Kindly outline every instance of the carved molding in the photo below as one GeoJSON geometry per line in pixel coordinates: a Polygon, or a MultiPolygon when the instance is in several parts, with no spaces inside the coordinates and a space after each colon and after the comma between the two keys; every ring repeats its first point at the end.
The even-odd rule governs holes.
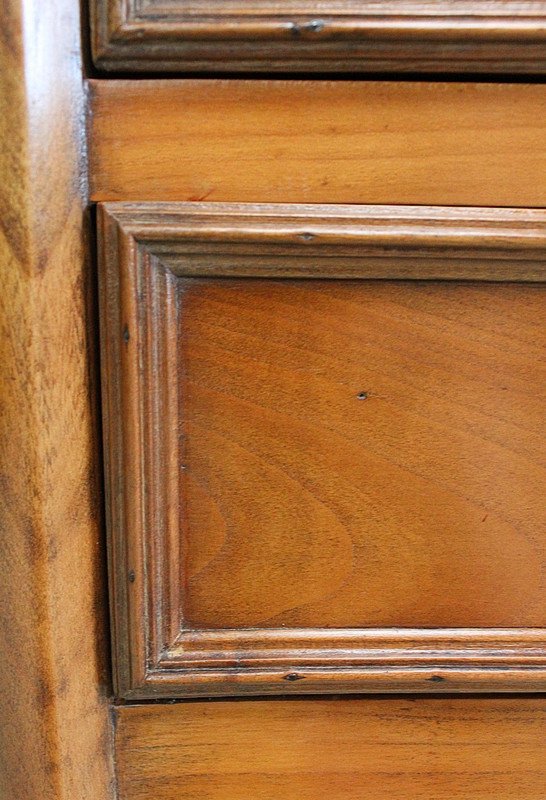
{"type": "Polygon", "coordinates": [[[176,418],[179,362],[176,335],[180,307],[176,300],[176,282],[214,276],[329,278],[424,278],[538,281],[546,278],[546,212],[538,210],[198,204],[116,204],[100,207],[102,354],[103,390],[113,634],[117,694],[127,698],[172,696],[332,692],[535,691],[546,689],[546,631],[537,629],[343,629],[311,628],[194,630],[185,626],[183,615],[183,560],[180,555],[178,428],[176,418]]]}
{"type": "Polygon", "coordinates": [[[365,12],[345,0],[329,0],[318,15],[315,4],[293,0],[254,0],[241,11],[241,4],[222,0],[163,3],[159,0],[92,0],[93,43],[95,64],[105,70],[173,71],[187,70],[224,71],[307,71],[424,72],[541,73],[545,72],[546,3],[493,0],[477,2],[389,0],[367,3],[365,12]]]}

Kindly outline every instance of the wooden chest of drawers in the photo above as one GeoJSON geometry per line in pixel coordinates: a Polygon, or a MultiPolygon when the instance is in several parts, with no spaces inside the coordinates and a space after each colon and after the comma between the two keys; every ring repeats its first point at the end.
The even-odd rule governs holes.
{"type": "Polygon", "coordinates": [[[5,682],[0,702],[0,795],[7,800],[240,800],[395,800],[538,800],[546,795],[546,584],[545,463],[546,87],[537,76],[545,71],[546,2],[322,2],[179,2],[175,0],[91,0],[81,16],[75,0],[13,0],[2,10],[1,233],[2,548],[0,625],[5,682]]]}

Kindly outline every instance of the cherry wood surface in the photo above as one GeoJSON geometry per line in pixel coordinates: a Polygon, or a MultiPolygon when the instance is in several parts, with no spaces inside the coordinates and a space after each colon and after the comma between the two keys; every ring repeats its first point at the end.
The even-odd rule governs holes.
{"type": "Polygon", "coordinates": [[[238,800],[249,797],[255,800],[401,800],[542,800],[546,783],[546,697],[492,698],[317,698],[302,700],[191,703],[117,708],[116,739],[120,800],[238,800]]]}
{"type": "Polygon", "coordinates": [[[546,295],[541,287],[310,281],[226,280],[184,282],[180,287],[180,371],[179,384],[183,466],[180,511],[185,540],[185,623],[189,628],[286,627],[546,627],[546,503],[546,463],[542,424],[546,416],[546,295]]]}
{"type": "Polygon", "coordinates": [[[545,662],[545,460],[543,426],[545,407],[545,303],[544,270],[545,212],[524,210],[191,204],[108,204],[100,209],[104,410],[109,494],[113,621],[118,693],[125,697],[278,692],[528,690],[543,687],[545,662]],[[491,282],[492,277],[526,278],[529,283],[491,282]],[[402,275],[414,281],[369,280],[402,275]]]}
{"type": "MultiPolygon", "coordinates": [[[[116,705],[110,685],[97,361],[96,290],[89,219],[92,200],[138,200],[147,218],[115,220],[106,261],[127,266],[121,298],[114,280],[105,374],[118,359],[122,398],[105,383],[105,417],[109,465],[126,465],[125,483],[108,484],[116,690],[130,697],[376,691],[532,691],[544,689],[543,558],[539,506],[542,313],[546,187],[546,86],[538,84],[263,80],[84,80],[78,1],[5,0],[1,8],[0,77],[0,654],[0,796],[9,800],[191,800],[389,797],[539,800],[545,795],[543,697],[326,698],[116,705]],[[194,210],[187,233],[175,208],[159,222],[144,201],[203,200],[215,201],[480,205],[496,209],[403,209],[285,212],[259,209],[259,221],[235,211],[194,210]],[[369,564],[358,537],[364,488],[378,524],[368,594],[354,590],[369,564]],[[473,624],[499,627],[359,627],[366,616],[372,624],[473,624]],[[263,599],[228,547],[246,556],[264,589],[263,599]],[[425,512],[453,535],[443,545],[422,522],[425,512]],[[403,553],[417,553],[421,573],[404,568],[403,553]],[[392,547],[391,521],[404,530],[403,546],[392,547]],[[354,333],[364,342],[365,364],[349,345],[354,333]],[[271,542],[263,535],[268,514],[279,520],[271,542]],[[313,482],[333,499],[321,504],[308,488],[313,482]],[[251,499],[238,466],[260,488],[251,499]],[[423,609],[403,596],[423,587],[423,609]],[[413,449],[401,434],[403,419],[417,439],[413,449]],[[390,563],[396,565],[391,582],[378,583],[390,563]],[[227,422],[238,423],[242,440],[235,443],[227,422]],[[394,499],[388,520],[382,490],[394,499]],[[272,620],[264,606],[283,601],[272,620]],[[264,547],[252,549],[251,525],[264,547]],[[127,412],[117,431],[109,424],[127,412]],[[433,570],[448,594],[435,588],[433,570]],[[308,603],[308,586],[321,589],[308,603]],[[353,597],[343,606],[339,589],[353,597]],[[310,542],[311,563],[301,554],[310,542]]],[[[375,69],[405,63],[408,69],[543,69],[543,4],[512,2],[473,4],[474,19],[417,17],[411,2],[397,21],[384,3],[381,19],[319,21],[291,1],[289,27],[273,32],[262,3],[262,39],[252,30],[255,69],[267,36],[324,64],[322,47],[350,51],[347,38],[374,30],[375,69]]],[[[179,69],[180,35],[188,32],[177,0],[129,0],[122,8],[148,18],[106,31],[100,68],[127,69],[124,54],[135,45],[134,69],[162,69],[167,47],[179,69]]],[[[228,65],[216,41],[191,57],[194,70],[205,68],[212,51],[228,65]]],[[[206,25],[225,36],[224,2],[206,25]]],[[[245,65],[241,39],[232,46],[233,69],[245,65]]],[[[268,70],[283,67],[267,50],[268,70]]]]}
{"type": "Polygon", "coordinates": [[[90,82],[90,176],[92,200],[274,202],[425,204],[423,205],[546,206],[546,183],[540,179],[546,172],[546,85],[412,82],[237,80],[96,80],[90,82]]]}
{"type": "Polygon", "coordinates": [[[318,5],[307,0],[194,0],[90,0],[95,63],[100,69],[129,71],[240,70],[266,72],[297,70],[331,72],[369,71],[426,72],[545,73],[544,46],[546,42],[546,2],[513,0],[374,0],[365,4],[352,0],[325,0],[318,5]]]}
{"type": "Polygon", "coordinates": [[[8,0],[1,5],[0,66],[0,576],[0,797],[6,800],[106,800],[114,795],[111,780],[112,750],[107,700],[109,689],[101,509],[94,332],[91,321],[93,284],[85,226],[86,182],[84,114],[85,101],[80,54],[79,3],[69,0],[8,0]]]}

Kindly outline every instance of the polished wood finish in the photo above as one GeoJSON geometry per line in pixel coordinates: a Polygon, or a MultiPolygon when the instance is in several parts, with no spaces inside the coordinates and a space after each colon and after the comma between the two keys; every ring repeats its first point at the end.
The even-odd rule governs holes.
{"type": "Polygon", "coordinates": [[[301,81],[216,81],[174,80],[112,81],[91,81],[90,154],[91,193],[94,200],[179,201],[369,203],[546,207],[546,184],[541,178],[546,172],[546,85],[518,85],[301,81]]]}
{"type": "Polygon", "coordinates": [[[545,285],[461,283],[460,278],[545,279],[545,211],[517,210],[171,204],[111,204],[101,207],[103,367],[117,691],[126,697],[204,694],[369,691],[530,690],[544,688],[546,673],[544,442],[545,285]],[[446,283],[354,280],[399,277],[452,279],[446,283]]]}
{"type": "Polygon", "coordinates": [[[149,249],[179,277],[364,278],[470,279],[537,282],[546,281],[546,209],[507,209],[423,207],[263,204],[167,203],[116,203],[102,205],[104,230],[108,237],[128,236],[149,249]]]}
{"type": "Polygon", "coordinates": [[[95,65],[106,70],[144,71],[231,70],[270,72],[278,71],[367,72],[427,72],[546,73],[546,2],[510,0],[376,0],[363,4],[355,0],[327,0],[319,5],[307,0],[202,0],[91,0],[95,65]]]}
{"type": "Polygon", "coordinates": [[[0,697],[0,796],[5,800],[104,800],[112,796],[110,727],[106,699],[109,689],[101,536],[96,401],[91,294],[93,290],[84,220],[86,195],[84,115],[85,105],[80,56],[78,3],[68,0],[8,0],[2,4],[0,47],[0,322],[0,532],[0,661],[3,669],[0,697]]]}
{"type": "MultiPolygon", "coordinates": [[[[260,210],[258,219],[199,208],[182,236],[179,212],[171,209],[172,230],[149,209],[133,231],[120,219],[108,263],[128,265],[122,300],[105,292],[117,328],[105,344],[106,376],[117,358],[124,394],[106,387],[108,457],[115,470],[127,454],[144,456],[126,462],[124,509],[113,491],[108,503],[120,526],[136,522],[129,537],[112,542],[117,685],[129,696],[374,690],[543,690],[545,649],[541,596],[542,537],[531,528],[539,520],[537,423],[543,397],[538,376],[543,265],[542,211],[354,212],[325,220],[308,208],[299,215],[260,210]],[[410,549],[429,570],[415,578],[402,568],[400,548],[378,550],[376,583],[363,598],[334,538],[355,508],[364,485],[380,500],[382,462],[386,474],[410,476],[396,488],[393,519],[409,508],[410,549]],[[313,481],[311,454],[322,458],[319,487],[336,493],[331,511],[292,486],[272,504],[259,477],[285,456],[313,481]],[[451,538],[443,551],[409,501],[422,483],[429,496],[452,495],[451,538]],[[269,595],[262,599],[235,559],[217,550],[217,509],[193,478],[201,472],[226,503],[230,545],[251,564],[269,595]],[[266,518],[284,510],[269,544],[291,556],[280,563],[251,548],[233,524],[236,507],[265,542],[266,518]],[[393,439],[399,414],[416,434],[449,431],[447,451],[418,436],[414,453],[393,439]],[[355,620],[382,626],[389,615],[403,624],[511,624],[500,629],[350,627],[355,620]],[[372,468],[357,485],[352,454],[363,449],[361,421],[367,417],[372,468]],[[337,464],[321,442],[334,439],[343,423],[358,431],[337,464]],[[263,469],[244,442],[219,446],[230,422],[264,449],[263,469]],[[451,278],[449,285],[356,282],[358,277],[418,278],[451,278]],[[410,470],[423,464],[427,441],[443,485],[410,470]],[[348,325],[365,340],[369,361],[356,369],[348,325]],[[355,601],[345,605],[331,592],[343,569],[355,601]],[[239,468],[256,479],[256,510],[247,491],[236,491],[239,468]],[[268,605],[298,590],[297,603],[267,619],[268,605]],[[177,537],[180,498],[187,499],[186,540],[177,537]],[[335,374],[357,389],[344,407],[335,374]],[[420,607],[402,601],[415,584],[424,589],[420,607]],[[139,497],[147,514],[141,540],[135,538],[139,497]],[[312,580],[322,593],[313,607],[302,595],[312,580]],[[420,369],[387,371],[401,355],[420,369]],[[459,278],[511,281],[510,285],[462,284],[459,278]],[[137,346],[151,393],[142,398],[137,346]],[[130,282],[136,264],[148,282],[135,288],[130,282]],[[430,571],[437,570],[449,592],[437,592],[430,571]],[[470,491],[464,498],[452,490],[454,476],[470,491]],[[377,326],[392,337],[392,348],[384,350],[377,326]],[[147,440],[130,439],[140,424],[150,434],[147,440]],[[291,342],[311,356],[290,359],[291,342]],[[391,583],[382,582],[391,558],[396,567],[391,583]],[[448,456],[462,451],[457,477],[448,456]],[[304,423],[307,440],[287,435],[304,423]],[[489,490],[496,506],[480,514],[489,490]],[[259,259],[260,276],[244,278],[259,259]],[[178,419],[184,438],[172,445],[178,419]],[[118,431],[108,425],[128,411],[118,431]],[[330,281],[333,266],[346,283],[330,281]],[[202,568],[208,559],[217,581],[202,568]]],[[[86,134],[86,85],[82,78],[78,5],[74,0],[6,0],[2,7],[0,126],[0,457],[0,646],[3,680],[0,701],[0,796],[9,800],[110,800],[116,795],[161,800],[252,798],[385,797],[539,798],[544,792],[544,703],[536,697],[473,699],[325,699],[113,707],[109,675],[102,528],[94,283],[87,226],[87,145],[93,198],[483,204],[527,207],[545,205],[545,87],[252,81],[92,82],[86,134]],[[118,787],[113,784],[112,720],[117,726],[118,787]]],[[[528,69],[536,57],[540,14],[534,10],[517,24],[486,19],[492,68],[528,69]]],[[[334,23],[290,20],[291,36],[311,53],[332,34],[334,23]]],[[[389,60],[407,48],[417,69],[418,36],[395,29],[401,49],[385,40],[389,60]]],[[[451,34],[444,20],[424,33],[433,50],[451,34]]],[[[469,49],[458,41],[449,62],[470,68],[469,49]]],[[[147,22],[138,32],[137,61],[149,45],[147,22]]],[[[168,16],[177,7],[147,3],[147,14],[168,16]]],[[[450,509],[432,504],[424,510],[443,523],[450,509]]],[[[481,60],[481,31],[465,41],[481,60]]],[[[356,547],[354,566],[366,570],[366,556],[356,547]]],[[[376,541],[389,542],[385,524],[376,541]]],[[[381,20],[389,39],[394,26],[381,20]]]]}
{"type": "Polygon", "coordinates": [[[317,800],[324,797],[339,800],[498,800],[542,800],[546,783],[545,739],[546,735],[546,697],[497,698],[381,698],[326,699],[197,703],[120,708],[116,711],[118,768],[120,800],[236,800],[317,800]]]}

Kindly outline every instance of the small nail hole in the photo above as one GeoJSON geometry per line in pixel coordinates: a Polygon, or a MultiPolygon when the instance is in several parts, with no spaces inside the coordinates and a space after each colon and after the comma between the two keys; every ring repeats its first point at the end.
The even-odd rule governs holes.
{"type": "Polygon", "coordinates": [[[312,32],[319,32],[323,30],[325,26],[325,21],[318,19],[309,22],[306,26],[307,29],[312,32]]]}

